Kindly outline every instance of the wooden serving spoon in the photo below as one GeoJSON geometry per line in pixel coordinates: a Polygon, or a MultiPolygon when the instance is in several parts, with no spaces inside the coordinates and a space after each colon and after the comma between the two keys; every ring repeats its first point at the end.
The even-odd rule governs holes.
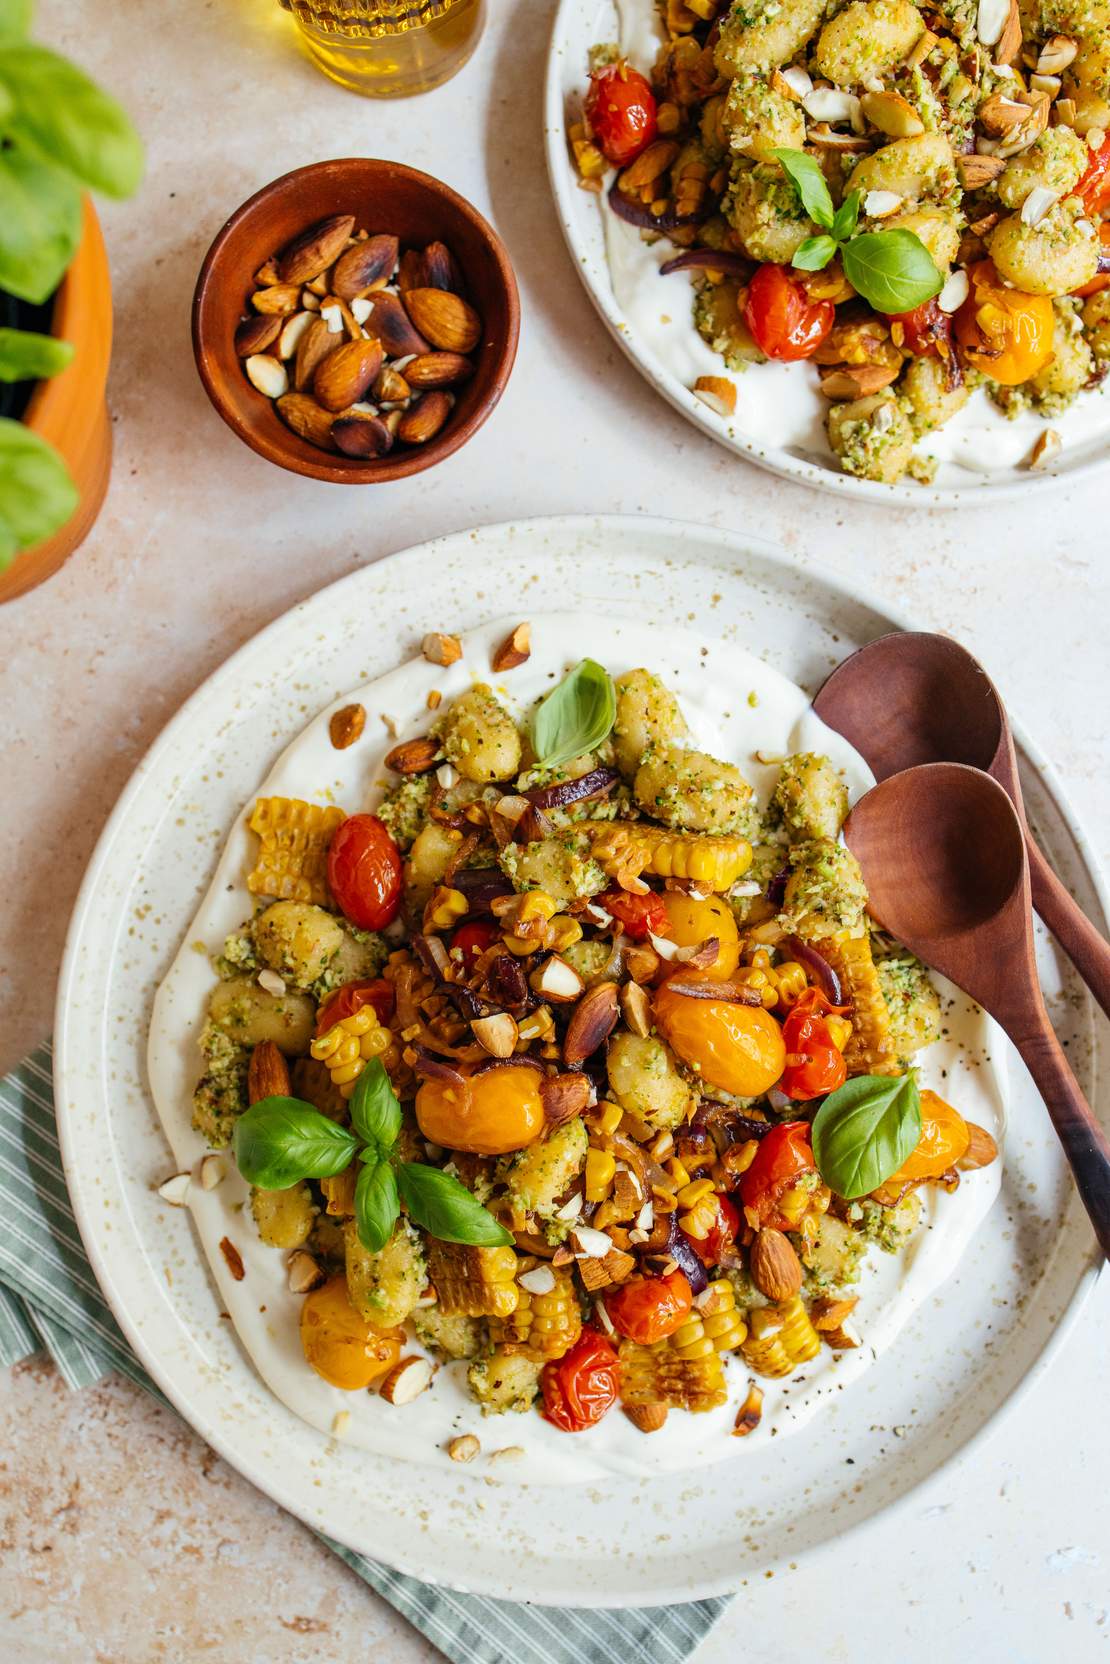
{"type": "Polygon", "coordinates": [[[1110,946],[1087,920],[1034,841],[1026,821],[1012,733],[1000,695],[978,661],[958,643],[935,633],[903,632],[886,635],[858,650],[831,673],[812,703],[819,718],[850,741],[869,764],[877,780],[922,763],[951,761],[982,769],[999,782],[1015,805],[1026,844],[1033,906],[1055,936],[1104,1011],[1110,1016],[1110,946]]]}
{"type": "Polygon", "coordinates": [[[869,909],[878,922],[922,960],[957,985],[996,1019],[1021,1055],[1044,1100],[1104,1254],[1110,1257],[1110,1142],[1092,1114],[1048,1019],[1037,976],[1030,906],[1029,872],[1022,827],[1014,806],[1004,789],[986,773],[958,763],[931,763],[893,774],[866,794],[849,813],[844,837],[860,864],[869,894],[869,909]]]}

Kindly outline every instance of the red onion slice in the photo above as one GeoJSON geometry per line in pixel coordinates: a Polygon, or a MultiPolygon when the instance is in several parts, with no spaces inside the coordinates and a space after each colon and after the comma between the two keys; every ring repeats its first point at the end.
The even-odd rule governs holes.
{"type": "Polygon", "coordinates": [[[787,945],[798,961],[802,963],[813,975],[821,991],[833,1006],[840,1006],[842,1002],[842,992],[840,982],[836,972],[824,957],[815,949],[796,935],[791,935],[787,940],[787,945]]]}
{"type": "Polygon", "coordinates": [[[529,790],[524,795],[534,807],[542,811],[564,807],[583,800],[608,794],[621,778],[616,770],[606,767],[598,767],[576,778],[529,790]]]}
{"type": "Polygon", "coordinates": [[[631,201],[620,191],[618,183],[614,182],[608,197],[609,205],[618,218],[642,229],[665,232],[697,223],[697,215],[679,215],[671,209],[657,216],[647,207],[631,201]]]}
{"type": "Polygon", "coordinates": [[[493,900],[514,893],[511,881],[498,868],[462,868],[453,874],[451,887],[458,890],[466,897],[470,916],[488,914],[493,900]]]}
{"type": "Polygon", "coordinates": [[[762,1004],[762,998],[759,990],[746,984],[727,980],[715,981],[686,981],[679,973],[668,978],[663,986],[670,992],[698,999],[720,1001],[754,1007],[762,1004]]]}
{"type": "Polygon", "coordinates": [[[436,1079],[461,1084],[467,1078],[459,1069],[433,1054],[423,1047],[417,1046],[415,1050],[414,1072],[422,1079],[436,1079]]]}
{"type": "Polygon", "coordinates": [[[747,257],[735,252],[719,251],[700,247],[686,250],[665,262],[659,269],[661,275],[668,275],[674,272],[691,269],[710,269],[721,272],[725,275],[746,278],[751,276],[755,269],[755,263],[747,257]]]}

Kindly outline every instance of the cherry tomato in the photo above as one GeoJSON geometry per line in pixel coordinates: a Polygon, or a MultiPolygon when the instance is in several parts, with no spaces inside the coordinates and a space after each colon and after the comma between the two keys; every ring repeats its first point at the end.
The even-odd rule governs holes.
{"type": "Polygon", "coordinates": [[[667,934],[668,912],[663,897],[657,894],[635,895],[620,890],[606,891],[595,898],[597,905],[609,912],[634,941],[645,941],[650,932],[661,936],[667,934]]]}
{"type": "Polygon", "coordinates": [[[744,305],[744,319],[759,348],[770,358],[785,361],[796,361],[810,357],[832,329],[835,318],[835,307],[831,300],[811,301],[801,282],[790,274],[787,267],[764,263],[757,270],[749,286],[744,305]]]}
{"type": "Polygon", "coordinates": [[[722,1252],[734,1241],[740,1227],[740,1215],[734,1203],[726,1196],[717,1195],[717,1221],[706,1238],[700,1240],[689,1238],[691,1246],[707,1266],[719,1263],[722,1252]]]}
{"type": "Polygon", "coordinates": [[[949,350],[952,337],[952,318],[940,309],[934,298],[907,313],[887,315],[892,326],[900,326],[901,339],[895,343],[916,357],[948,356],[941,352],[937,343],[943,343],[949,350]]]}
{"type": "Polygon", "coordinates": [[[1091,152],[1087,168],[1074,189],[1074,194],[1082,198],[1088,214],[1101,212],[1110,206],[1110,137],[1106,137],[1098,149],[1091,152]]]}
{"type": "Polygon", "coordinates": [[[969,267],[970,292],[955,316],[955,333],[965,362],[1002,386],[1016,386],[1033,377],[1053,355],[1053,306],[1050,297],[1030,294],[1006,287],[999,278],[992,262],[986,260],[969,267]]]}
{"type": "Polygon", "coordinates": [[[541,1384],[544,1402],[542,1413],[552,1424],[564,1431],[577,1432],[596,1424],[616,1402],[619,1392],[620,1366],[616,1351],[607,1339],[593,1328],[586,1327],[576,1343],[561,1359],[547,1363],[542,1371],[541,1384]]]}
{"type": "Polygon", "coordinates": [[[352,1306],[345,1275],[339,1274],[308,1294],[301,1308],[300,1337],[305,1358],[312,1368],[334,1387],[349,1391],[363,1390],[394,1366],[400,1357],[404,1337],[401,1328],[377,1329],[363,1318],[352,1306]]]}
{"type": "Polygon", "coordinates": [[[343,914],[360,929],[381,930],[394,919],[400,907],[402,882],[402,860],[396,844],[385,825],[378,817],[368,814],[355,814],[343,821],[334,833],[328,850],[327,865],[328,885],[343,914]]]}
{"type": "Polygon", "coordinates": [[[608,161],[619,167],[628,166],[656,137],[656,99],[646,78],[623,61],[605,66],[594,72],[585,101],[585,112],[596,143],[608,161]]]}
{"type": "Polygon", "coordinates": [[[541,1077],[537,1069],[524,1065],[498,1067],[459,1081],[428,1079],[419,1086],[415,1102],[415,1113],[420,1130],[427,1139],[446,1148],[483,1155],[501,1155],[520,1150],[540,1136],[544,1123],[544,1108],[539,1086],[541,1077]]]}
{"type": "MultiPolygon", "coordinates": [[[[667,981],[657,990],[653,1003],[654,1018],[661,1033],[682,1061],[696,1070],[707,1084],[740,1097],[759,1097],[778,1082],[785,1064],[786,1051],[780,1026],[761,1006],[748,1006],[735,1001],[702,998],[673,992],[667,981]]],[[[683,971],[682,981],[714,981],[710,973],[683,971]]]]}
{"type": "Polygon", "coordinates": [[[337,1023],[367,1005],[372,1006],[380,1022],[386,1024],[392,1015],[395,1002],[395,990],[385,978],[354,980],[339,988],[322,1003],[317,1013],[316,1036],[321,1036],[337,1023]]]}
{"type": "Polygon", "coordinates": [[[917,1144],[902,1166],[883,1184],[882,1191],[895,1196],[906,1184],[939,1177],[955,1165],[967,1151],[970,1141],[970,1132],[967,1124],[955,1109],[930,1090],[920,1092],[922,1128],[917,1144]]]}
{"type": "Polygon", "coordinates": [[[745,1208],[757,1214],[761,1227],[789,1229],[789,1225],[778,1213],[778,1199],[804,1174],[815,1170],[809,1122],[796,1121],[779,1124],[761,1140],[754,1161],[740,1179],[740,1195],[745,1208]]]}
{"type": "Polygon", "coordinates": [[[706,970],[714,980],[730,977],[738,965],[740,952],[739,938],[734,916],[727,903],[717,895],[698,900],[678,891],[666,893],[663,898],[667,923],[661,934],[681,947],[696,946],[711,937],[716,937],[719,943],[717,958],[706,970]]]}
{"type": "Polygon", "coordinates": [[[687,1320],[692,1308],[692,1292],[690,1283],[682,1270],[676,1270],[663,1277],[636,1277],[618,1286],[614,1292],[606,1296],[605,1305],[614,1327],[622,1335],[640,1344],[650,1345],[677,1332],[687,1320]]]}
{"type": "Polygon", "coordinates": [[[783,1036],[787,1054],[786,1065],[780,1084],[781,1090],[793,1100],[804,1101],[829,1093],[844,1084],[847,1074],[844,1058],[834,1041],[822,1009],[833,1009],[818,989],[808,989],[795,1004],[783,1026],[783,1036]]]}
{"type": "Polygon", "coordinates": [[[1101,291],[1110,286],[1110,221],[1105,221],[1099,226],[1100,249],[1099,264],[1100,268],[1098,274],[1089,282],[1073,292],[1077,297],[1086,298],[1101,291]]]}
{"type": "Polygon", "coordinates": [[[474,920],[460,926],[451,938],[451,952],[460,954],[466,969],[471,969],[480,956],[499,938],[500,932],[492,922],[487,920],[474,920]]]}

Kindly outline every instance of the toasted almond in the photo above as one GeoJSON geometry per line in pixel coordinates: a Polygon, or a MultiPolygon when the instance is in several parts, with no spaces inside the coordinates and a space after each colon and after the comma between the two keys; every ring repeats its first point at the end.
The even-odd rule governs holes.
{"type": "Polygon", "coordinates": [[[573,1066],[581,1063],[594,1054],[608,1038],[617,1022],[619,1009],[617,985],[611,981],[602,981],[587,991],[571,1015],[563,1045],[563,1055],[566,1063],[573,1066]]]}
{"type": "Polygon", "coordinates": [[[329,450],[334,449],[331,433],[333,424],[333,416],[324,410],[307,394],[292,392],[284,395],[276,401],[276,407],[281,418],[292,431],[319,448],[329,450]]]}
{"type": "Polygon", "coordinates": [[[312,225],[289,242],[281,252],[277,262],[279,277],[283,283],[300,285],[309,281],[331,266],[346,245],[355,222],[353,215],[336,215],[312,225]]]}
{"type": "MultiPolygon", "coordinates": [[[[327,411],[340,412],[358,401],[369,388],[380,368],[383,354],[380,342],[373,339],[346,342],[327,355],[317,369],[313,379],[313,388],[318,401],[327,411]]],[[[338,444],[339,435],[333,434],[338,444]]]]}
{"type": "Polygon", "coordinates": [[[339,343],[322,317],[314,317],[301,336],[298,343],[294,361],[293,386],[299,392],[304,392],[310,385],[321,362],[338,348],[339,343]]]}
{"type": "Polygon", "coordinates": [[[856,399],[884,389],[894,382],[900,372],[900,366],[875,364],[855,366],[844,365],[820,372],[820,390],[827,397],[835,399],[856,399]]]}
{"type": "Polygon", "coordinates": [[[1024,124],[1030,116],[1030,107],[1020,96],[1010,97],[1003,93],[994,93],[983,102],[977,113],[978,124],[988,133],[997,137],[1009,134],[1011,130],[1024,124]]]}
{"type": "Polygon", "coordinates": [[[997,156],[970,153],[958,155],[956,159],[957,170],[964,189],[968,191],[978,190],[988,184],[1000,174],[1005,165],[1005,160],[997,156]]]}
{"type": "Polygon", "coordinates": [[[612,1249],[612,1240],[606,1233],[586,1225],[577,1225],[572,1233],[577,1255],[587,1259],[604,1259],[612,1249]]]}
{"type": "Polygon", "coordinates": [[[503,1059],[511,1057],[515,1049],[518,1033],[517,1024],[508,1012],[498,1012],[493,1014],[473,1020],[470,1025],[472,1033],[480,1045],[493,1057],[503,1059]]]}
{"type": "Polygon", "coordinates": [[[950,315],[957,312],[969,294],[970,284],[966,271],[957,268],[949,275],[937,297],[938,308],[943,312],[950,315]]]}
{"type": "Polygon", "coordinates": [[[551,1076],[545,1076],[540,1082],[540,1092],[546,1122],[552,1128],[584,1112],[589,1106],[592,1094],[591,1084],[586,1076],[579,1071],[551,1076]]]}
{"type": "Polygon", "coordinates": [[[301,292],[301,304],[304,309],[314,313],[319,313],[321,304],[320,297],[313,292],[308,287],[304,287],[301,292]]]}
{"type": "Polygon", "coordinates": [[[1037,227],[1052,209],[1058,200],[1058,193],[1046,187],[1038,185],[1031,189],[1022,204],[1020,215],[1021,222],[1030,227],[1037,227]]]}
{"type": "Polygon", "coordinates": [[[867,92],[860,98],[860,107],[865,118],[883,134],[893,138],[904,138],[918,136],[925,131],[924,122],[912,105],[898,94],[890,91],[867,92]]]}
{"type": "Polygon", "coordinates": [[[438,434],[449,417],[452,407],[452,398],[448,392],[434,391],[423,394],[401,416],[397,429],[398,438],[408,444],[425,444],[438,434]]]}
{"type": "Polygon", "coordinates": [[[470,353],[481,341],[482,325],[480,317],[468,303],[451,291],[430,287],[411,289],[404,294],[403,304],[414,326],[434,347],[462,354],[470,353]]]}
{"type": "Polygon", "coordinates": [[[253,281],[256,287],[261,288],[272,287],[281,281],[276,261],[273,257],[264,263],[254,275],[253,281]]]}
{"type": "Polygon", "coordinates": [[[226,1178],[227,1164],[223,1157],[215,1153],[208,1153],[200,1161],[197,1174],[202,1191],[211,1192],[226,1178]]]}
{"type": "Polygon", "coordinates": [[[352,703],[333,713],[329,721],[329,736],[332,746],[338,750],[347,749],[359,739],[365,728],[366,716],[365,707],[360,703],[352,703]]]}
{"type": "Polygon", "coordinates": [[[771,87],[779,96],[799,104],[813,89],[812,79],[804,69],[794,68],[781,71],[776,69],[771,72],[771,87]]]}
{"type": "Polygon", "coordinates": [[[1009,16],[1010,0],[978,0],[976,20],[976,33],[981,44],[987,47],[994,46],[1001,38],[1009,16]]]}
{"type": "Polygon", "coordinates": [[[758,1426],[761,1419],[764,1393],[754,1382],[750,1382],[747,1395],[737,1414],[731,1436],[738,1437],[748,1436],[758,1426]]]}
{"type": "Polygon", "coordinates": [[[920,66],[938,44],[938,36],[927,28],[918,39],[905,60],[906,67],[911,70],[920,66]]]}
{"type": "Polygon", "coordinates": [[[301,1248],[291,1253],[287,1266],[287,1286],[290,1292],[296,1294],[304,1294],[323,1283],[326,1274],[313,1255],[301,1248]]]}
{"type": "Polygon", "coordinates": [[[539,1265],[517,1276],[518,1285],[531,1294],[542,1295],[553,1292],[556,1286],[556,1276],[549,1265],[539,1265]]]}
{"type": "Polygon", "coordinates": [[[189,1173],[179,1173],[170,1177],[158,1187],[158,1194],[162,1200],[175,1207],[186,1207],[191,1183],[191,1177],[189,1173]]]}
{"type": "Polygon", "coordinates": [[[625,967],[633,981],[639,984],[649,983],[657,973],[661,962],[659,954],[651,947],[644,944],[638,944],[627,950],[625,957],[625,967]]]}
{"type": "Polygon", "coordinates": [[[367,327],[381,340],[386,356],[396,359],[429,352],[429,343],[414,324],[400,298],[387,291],[377,291],[370,297],[373,304],[367,327]]]}
{"type": "Polygon", "coordinates": [[[303,335],[314,320],[313,314],[305,309],[289,316],[282,327],[278,342],[278,354],[283,361],[292,358],[303,335]]]}
{"type": "MultiPolygon", "coordinates": [[[[988,1131],[976,1123],[967,1122],[970,1138],[968,1148],[957,1164],[958,1168],[965,1170],[974,1170],[991,1164],[998,1157],[998,1148],[995,1140],[988,1131]]],[[[1060,438],[1049,428],[1038,440],[1039,445],[1050,435],[1060,438]]]]}
{"type": "Polygon", "coordinates": [[[403,1358],[387,1373],[379,1388],[379,1396],[389,1403],[399,1407],[411,1402],[429,1387],[435,1369],[428,1359],[415,1354],[403,1358]]]}
{"type": "Polygon", "coordinates": [[[288,389],[288,376],[285,367],[279,359],[265,354],[255,354],[243,360],[243,364],[246,375],[254,387],[267,398],[274,400],[286,393],[288,389]]]}
{"type": "Polygon", "coordinates": [[[273,968],[266,967],[258,972],[257,982],[265,991],[277,997],[285,996],[286,991],[286,982],[273,968]]]}
{"type": "Polygon", "coordinates": [[[518,1462],[523,1459],[526,1453],[524,1447],[519,1445],[510,1445],[494,1450],[489,1454],[488,1461],[489,1465],[508,1465],[518,1462]]]}
{"type": "Polygon", "coordinates": [[[234,338],[235,349],[238,357],[245,358],[264,352],[277,339],[282,328],[281,315],[256,315],[242,321],[237,325],[234,338]]]}
{"type": "Polygon", "coordinates": [[[822,1339],[835,1351],[851,1350],[858,1348],[862,1343],[860,1334],[850,1322],[844,1322],[836,1329],[823,1332],[822,1339]]]}
{"type": "Polygon", "coordinates": [[[863,212],[867,217],[874,219],[884,219],[897,212],[901,208],[903,199],[900,194],[887,190],[871,190],[866,193],[862,206],[863,212]]]}
{"type": "Polygon", "coordinates": [[[311,279],[305,286],[306,291],[316,296],[318,300],[332,292],[330,288],[332,272],[330,268],[311,279]]]}
{"type": "Polygon", "coordinates": [[[291,1091],[289,1070],[285,1057],[273,1041],[264,1040],[253,1048],[248,1068],[247,1089],[248,1100],[251,1105],[270,1096],[289,1096],[291,1091]]]}
{"type": "Polygon", "coordinates": [[[728,418],[735,413],[737,392],[735,384],[728,378],[717,376],[699,376],[694,384],[693,393],[704,404],[721,417],[728,418]]]}
{"type": "Polygon", "coordinates": [[[810,1315],[815,1329],[819,1332],[836,1330],[851,1314],[858,1303],[858,1296],[840,1297],[820,1297],[812,1303],[810,1315]]]}
{"type": "Polygon", "coordinates": [[[468,379],[473,373],[473,362],[462,353],[441,351],[416,355],[405,367],[405,378],[413,388],[424,390],[454,386],[468,379]]]}
{"type": "Polygon", "coordinates": [[[1078,52],[1078,42],[1066,36],[1054,35],[1043,44],[1036,60],[1036,71],[1042,75],[1061,75],[1074,61],[1078,52]]]}
{"type": "Polygon", "coordinates": [[[400,256],[397,275],[397,287],[402,294],[413,288],[439,285],[431,285],[428,280],[428,276],[423,257],[423,251],[415,249],[408,249],[400,256]]]}
{"type": "Polygon", "coordinates": [[[331,435],[338,449],[346,455],[354,458],[371,459],[383,456],[392,448],[393,435],[387,422],[374,415],[344,414],[337,417],[332,427],[331,435]]]}
{"type": "Polygon", "coordinates": [[[632,981],[622,986],[620,992],[620,1008],[626,1025],[633,1034],[641,1038],[649,1036],[651,1030],[651,1003],[645,989],[636,982],[632,981]]]}
{"type": "Polygon", "coordinates": [[[826,123],[820,122],[810,126],[807,131],[807,141],[816,148],[850,154],[862,154],[871,149],[871,142],[866,138],[855,134],[836,131],[826,123]]]}
{"type": "Polygon", "coordinates": [[[659,1430],[663,1427],[668,1417],[669,1407],[666,1401],[655,1401],[655,1402],[623,1406],[624,1415],[642,1432],[646,1434],[659,1430]]]}
{"type": "Polygon", "coordinates": [[[233,1279],[238,1282],[243,1280],[245,1276],[245,1270],[241,1255],[234,1243],[226,1236],[220,1240],[219,1247],[233,1279]]]}
{"type": "Polygon", "coordinates": [[[447,1452],[451,1460],[460,1463],[468,1463],[478,1456],[481,1449],[480,1442],[476,1436],[468,1433],[452,1439],[447,1446],[447,1452]]]}
{"type": "Polygon", "coordinates": [[[332,277],[332,293],[349,302],[390,281],[396,267],[398,255],[398,239],[392,235],[380,234],[353,245],[336,261],[332,277]]]}
{"type": "Polygon", "coordinates": [[[380,371],[373,385],[373,395],[379,404],[403,404],[411,395],[411,388],[409,382],[389,365],[385,365],[380,371]]]}
{"type": "Polygon", "coordinates": [[[784,1233],[776,1229],[763,1228],[758,1233],[750,1251],[750,1274],[756,1286],[769,1300],[777,1302],[789,1299],[799,1292],[802,1281],[802,1269],[796,1253],[784,1233]]]}
{"type": "Polygon", "coordinates": [[[526,621],[517,625],[497,648],[491,658],[491,669],[496,673],[501,673],[518,667],[529,659],[531,654],[531,625],[526,621]]]}
{"type": "Polygon", "coordinates": [[[1005,24],[993,55],[995,66],[1011,66],[1019,55],[1022,47],[1022,30],[1018,0],[1010,0],[1005,24]]]}
{"type": "Polygon", "coordinates": [[[435,767],[440,754],[439,742],[431,736],[424,736],[398,744],[385,757],[385,766],[395,772],[405,775],[417,775],[429,772],[435,767]]]}
{"type": "Polygon", "coordinates": [[[420,254],[419,268],[420,282],[409,287],[428,287],[446,290],[460,291],[463,287],[462,277],[454,258],[447,246],[442,241],[431,241],[420,254]]]}
{"type": "Polygon", "coordinates": [[[428,632],[423,639],[421,649],[422,655],[428,662],[441,666],[448,666],[462,658],[462,647],[458,636],[437,632],[428,632]]]}
{"type": "Polygon", "coordinates": [[[533,990],[554,1003],[574,1002],[583,994],[585,985],[580,975],[568,962],[556,954],[552,954],[529,976],[529,983],[533,990]]]}
{"type": "Polygon", "coordinates": [[[650,142],[620,174],[620,185],[627,195],[632,196],[650,186],[668,170],[679,154],[680,146],[677,141],[663,137],[650,142]]]}
{"type": "Polygon", "coordinates": [[[279,284],[254,292],[251,297],[251,303],[257,313],[268,315],[282,315],[297,311],[300,306],[300,291],[297,285],[279,284]]]}
{"type": "Polygon", "coordinates": [[[860,111],[860,101],[854,94],[835,88],[826,86],[815,88],[805,95],[802,101],[806,112],[812,119],[838,125],[850,122],[856,126],[854,119],[860,111]]]}

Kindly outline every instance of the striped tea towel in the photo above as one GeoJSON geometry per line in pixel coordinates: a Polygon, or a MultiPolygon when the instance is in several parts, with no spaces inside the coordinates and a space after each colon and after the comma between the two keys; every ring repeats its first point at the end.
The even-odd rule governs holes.
{"type": "MultiPolygon", "coordinates": [[[[0,1203],[6,1228],[0,1234],[0,1363],[8,1366],[40,1349],[47,1350],[71,1389],[90,1385],[114,1368],[160,1397],[128,1346],[105,1301],[86,1258],[67,1195],[55,1127],[50,1046],[45,1044],[0,1084],[0,1203]]],[[[433,1644],[460,1664],[611,1664],[618,1659],[635,1659],[638,1664],[681,1664],[710,1629],[728,1601],[719,1598],[668,1607],[623,1610],[549,1609],[455,1593],[399,1574],[324,1538],[364,1581],[385,1598],[433,1644]]]]}

